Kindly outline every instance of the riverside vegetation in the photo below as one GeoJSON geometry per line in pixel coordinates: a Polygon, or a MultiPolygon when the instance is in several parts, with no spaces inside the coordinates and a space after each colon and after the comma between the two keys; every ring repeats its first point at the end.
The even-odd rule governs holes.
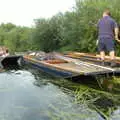
{"type": "MultiPolygon", "coordinates": [[[[16,52],[32,50],[41,50],[46,52],[55,51],[80,51],[85,52],[96,53],[97,51],[96,46],[97,34],[97,30],[96,25],[99,19],[101,18],[103,10],[107,8],[111,11],[113,17],[118,23],[119,25],[120,19],[120,8],[119,6],[120,2],[119,0],[115,0],[110,2],[109,0],[75,0],[76,4],[71,9],[71,11],[67,11],[64,13],[59,13],[50,18],[47,19],[43,18],[35,18],[33,27],[17,26],[11,23],[7,23],[7,24],[2,23],[0,26],[0,44],[5,46],[8,47],[11,52],[16,52]]],[[[116,52],[117,50],[117,54],[119,57],[120,49],[120,45],[116,44],[117,47],[116,52]]]]}

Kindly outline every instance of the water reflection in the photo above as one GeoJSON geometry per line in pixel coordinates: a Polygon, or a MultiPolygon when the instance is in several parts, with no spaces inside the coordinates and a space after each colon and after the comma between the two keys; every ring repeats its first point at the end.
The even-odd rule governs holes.
{"type": "MultiPolygon", "coordinates": [[[[61,79],[57,79],[53,77],[34,69],[26,68],[25,69],[9,70],[3,73],[0,73],[0,120],[88,120],[86,119],[93,120],[102,120],[104,119],[100,112],[95,109],[95,107],[99,109],[99,104],[94,101],[98,101],[97,100],[101,101],[101,96],[99,93],[99,99],[94,99],[92,98],[97,98],[98,94],[94,91],[88,89],[88,85],[87,87],[80,84],[76,83],[66,80],[61,79]]],[[[115,110],[111,112],[111,113],[116,116],[119,112],[118,112],[115,104],[113,103],[111,107],[115,110]]],[[[115,119],[115,117],[111,116],[111,118],[115,119]]],[[[105,112],[107,111],[103,111],[103,113],[105,112]]]]}
{"type": "Polygon", "coordinates": [[[120,120],[120,107],[118,107],[117,110],[114,111],[111,116],[112,120],[120,120]]]}

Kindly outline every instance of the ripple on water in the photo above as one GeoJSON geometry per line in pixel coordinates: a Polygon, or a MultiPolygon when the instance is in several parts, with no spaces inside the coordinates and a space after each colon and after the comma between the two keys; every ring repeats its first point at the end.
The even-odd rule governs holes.
{"type": "MultiPolygon", "coordinates": [[[[88,104],[81,104],[75,103],[73,95],[74,91],[67,89],[69,88],[64,88],[64,85],[67,86],[67,84],[60,82],[62,80],[54,78],[48,75],[38,71],[29,68],[29,69],[14,70],[10,70],[3,73],[0,73],[0,120],[50,120],[54,119],[63,120],[98,120],[96,119],[102,120],[102,118],[94,109],[90,109],[87,105],[88,104]],[[59,81],[60,85],[54,84],[53,80],[54,81],[59,81]]],[[[70,84],[74,86],[74,83],[70,84]]]]}

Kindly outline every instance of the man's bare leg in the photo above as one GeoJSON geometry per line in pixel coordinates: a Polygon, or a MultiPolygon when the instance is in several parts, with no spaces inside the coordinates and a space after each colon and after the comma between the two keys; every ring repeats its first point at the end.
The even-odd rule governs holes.
{"type": "Polygon", "coordinates": [[[114,60],[115,58],[115,51],[110,51],[109,55],[111,60],[114,60]]]}
{"type": "Polygon", "coordinates": [[[115,60],[115,51],[110,51],[109,56],[110,54],[111,65],[109,66],[113,67],[116,67],[116,64],[114,60],[115,60]]]}
{"type": "Polygon", "coordinates": [[[105,58],[105,52],[103,51],[100,52],[100,57],[103,62],[105,58]]]}

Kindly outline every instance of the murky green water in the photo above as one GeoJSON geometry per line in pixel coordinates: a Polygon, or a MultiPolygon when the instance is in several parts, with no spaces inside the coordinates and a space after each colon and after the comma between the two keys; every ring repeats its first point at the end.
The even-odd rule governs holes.
{"type": "Polygon", "coordinates": [[[40,72],[40,71],[29,68],[23,68],[25,69],[12,70],[8,70],[2,73],[0,73],[0,120],[102,120],[105,118],[116,120],[120,119],[119,113],[120,115],[120,106],[118,101],[119,101],[119,95],[116,95],[115,101],[114,102],[111,100],[113,96],[112,94],[104,93],[99,92],[99,90],[89,88],[89,87],[84,85],[66,80],[61,79],[57,79],[40,72]],[[105,101],[108,101],[104,104],[104,103],[105,101]]]}

